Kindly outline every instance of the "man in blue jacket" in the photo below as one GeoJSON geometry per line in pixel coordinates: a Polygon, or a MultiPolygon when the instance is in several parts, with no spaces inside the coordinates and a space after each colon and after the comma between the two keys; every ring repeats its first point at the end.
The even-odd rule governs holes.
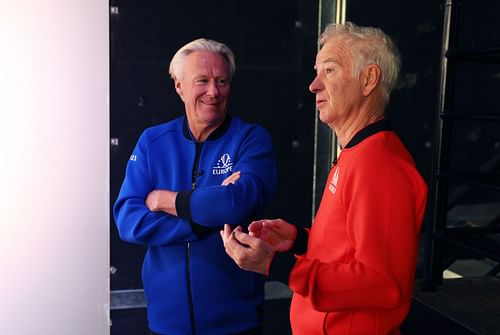
{"type": "Polygon", "coordinates": [[[257,274],[239,269],[225,252],[218,232],[224,224],[246,225],[259,214],[270,201],[276,189],[276,166],[270,136],[262,127],[246,123],[234,116],[228,114],[230,83],[235,71],[234,53],[225,45],[212,40],[198,39],[187,44],[177,51],[171,62],[169,71],[177,92],[184,103],[186,115],[164,124],[146,129],[140,137],[127,165],[126,175],[114,208],[114,217],[122,240],[147,246],[142,272],[144,289],[147,298],[149,327],[153,334],[185,335],[261,334],[261,307],[264,297],[264,278],[257,274]]]}

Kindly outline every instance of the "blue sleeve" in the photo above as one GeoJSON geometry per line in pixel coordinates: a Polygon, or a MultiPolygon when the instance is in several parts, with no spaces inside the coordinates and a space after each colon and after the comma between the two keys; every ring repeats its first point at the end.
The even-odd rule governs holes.
{"type": "Polygon", "coordinates": [[[241,175],[237,183],[224,186],[220,185],[197,189],[192,192],[190,198],[190,216],[195,223],[206,227],[219,227],[226,223],[235,225],[240,224],[248,225],[248,220],[270,203],[276,191],[277,179],[276,164],[271,139],[265,128],[254,126],[247,135],[240,148],[233,172],[240,171],[241,175]]]}
{"type": "Polygon", "coordinates": [[[154,188],[151,182],[148,166],[148,155],[147,146],[144,133],[139,140],[127,164],[126,173],[120,192],[113,209],[113,213],[120,237],[122,239],[129,242],[146,245],[161,245],[191,241],[198,239],[197,235],[192,231],[189,220],[183,219],[164,213],[150,211],[145,204],[145,200],[147,196],[154,188]]]}

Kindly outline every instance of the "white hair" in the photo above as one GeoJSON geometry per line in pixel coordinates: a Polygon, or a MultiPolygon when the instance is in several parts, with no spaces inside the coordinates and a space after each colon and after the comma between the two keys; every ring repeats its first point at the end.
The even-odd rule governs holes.
{"type": "Polygon", "coordinates": [[[378,28],[357,26],[349,21],[344,24],[331,24],[327,26],[320,37],[319,42],[321,47],[329,40],[335,37],[339,37],[343,39],[351,53],[353,58],[353,76],[357,77],[365,66],[369,64],[377,64],[381,70],[381,83],[382,93],[385,103],[388,103],[390,94],[396,85],[398,78],[401,65],[401,61],[399,52],[396,46],[389,36],[385,34],[382,30],[378,28]]]}
{"type": "Polygon", "coordinates": [[[234,75],[236,67],[233,52],[225,44],[209,39],[201,38],[190,42],[185,45],[178,50],[173,57],[170,63],[169,70],[170,75],[174,80],[182,78],[183,74],[183,68],[186,57],[190,54],[196,51],[206,51],[216,53],[222,56],[228,63],[229,80],[231,80],[234,75]]]}

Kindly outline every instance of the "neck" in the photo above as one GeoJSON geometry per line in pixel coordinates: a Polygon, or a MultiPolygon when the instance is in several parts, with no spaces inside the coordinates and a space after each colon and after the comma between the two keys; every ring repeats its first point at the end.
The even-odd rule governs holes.
{"type": "Polygon", "coordinates": [[[191,133],[194,140],[199,143],[204,142],[210,135],[219,125],[218,125],[210,126],[212,125],[201,127],[197,127],[196,125],[192,125],[188,122],[191,133]]]}
{"type": "Polygon", "coordinates": [[[371,109],[366,111],[358,113],[357,115],[347,119],[343,122],[339,122],[335,124],[333,128],[339,140],[341,147],[345,147],[354,136],[358,132],[370,124],[375,122],[383,117],[383,110],[377,109],[371,109]]]}
{"type": "Polygon", "coordinates": [[[199,143],[204,142],[211,136],[218,137],[222,135],[225,131],[229,125],[231,117],[229,115],[225,115],[222,121],[217,122],[212,124],[206,123],[200,125],[187,117],[187,125],[189,129],[190,135],[195,141],[199,143]]]}

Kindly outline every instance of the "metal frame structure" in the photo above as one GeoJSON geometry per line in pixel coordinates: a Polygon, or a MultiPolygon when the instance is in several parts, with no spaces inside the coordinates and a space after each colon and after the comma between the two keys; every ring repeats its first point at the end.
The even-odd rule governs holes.
{"type": "MultiPolygon", "coordinates": [[[[500,63],[500,47],[483,49],[465,50],[457,48],[459,33],[461,0],[445,0],[444,19],[441,60],[440,88],[438,106],[438,117],[436,121],[436,149],[434,153],[433,168],[434,175],[430,190],[429,209],[432,221],[425,231],[425,256],[423,286],[423,290],[432,291],[443,282],[443,271],[462,256],[466,252],[493,260],[500,263],[500,249],[493,250],[489,249],[481,243],[482,238],[488,234],[500,234],[500,207],[497,215],[486,225],[479,227],[462,227],[451,228],[447,226],[449,212],[456,204],[458,199],[469,191],[472,187],[497,191],[500,199],[500,178],[494,176],[489,178],[485,177],[487,171],[500,162],[500,155],[491,158],[489,162],[481,168],[478,175],[455,175],[450,167],[450,151],[457,148],[452,148],[452,128],[455,121],[466,122],[474,121],[489,122],[500,122],[500,109],[496,115],[468,115],[458,114],[454,105],[456,92],[454,85],[456,78],[457,64],[466,62],[479,64],[490,63],[500,63]],[[459,192],[449,193],[449,184],[460,185],[459,192]],[[445,256],[445,251],[450,249],[454,251],[445,256]]],[[[499,264],[490,270],[487,275],[496,275],[500,270],[499,264]]]]}
{"type": "MultiPolygon", "coordinates": [[[[340,144],[334,132],[326,125],[320,122],[318,114],[316,112],[314,131],[314,147],[313,170],[313,180],[311,221],[313,221],[320,202],[324,186],[334,157],[337,157],[340,152],[340,144]]],[[[319,3],[318,39],[326,26],[333,22],[342,24],[346,22],[346,16],[347,0],[320,0],[319,3]]],[[[318,51],[319,49],[319,41],[318,43],[318,51]]]]}

